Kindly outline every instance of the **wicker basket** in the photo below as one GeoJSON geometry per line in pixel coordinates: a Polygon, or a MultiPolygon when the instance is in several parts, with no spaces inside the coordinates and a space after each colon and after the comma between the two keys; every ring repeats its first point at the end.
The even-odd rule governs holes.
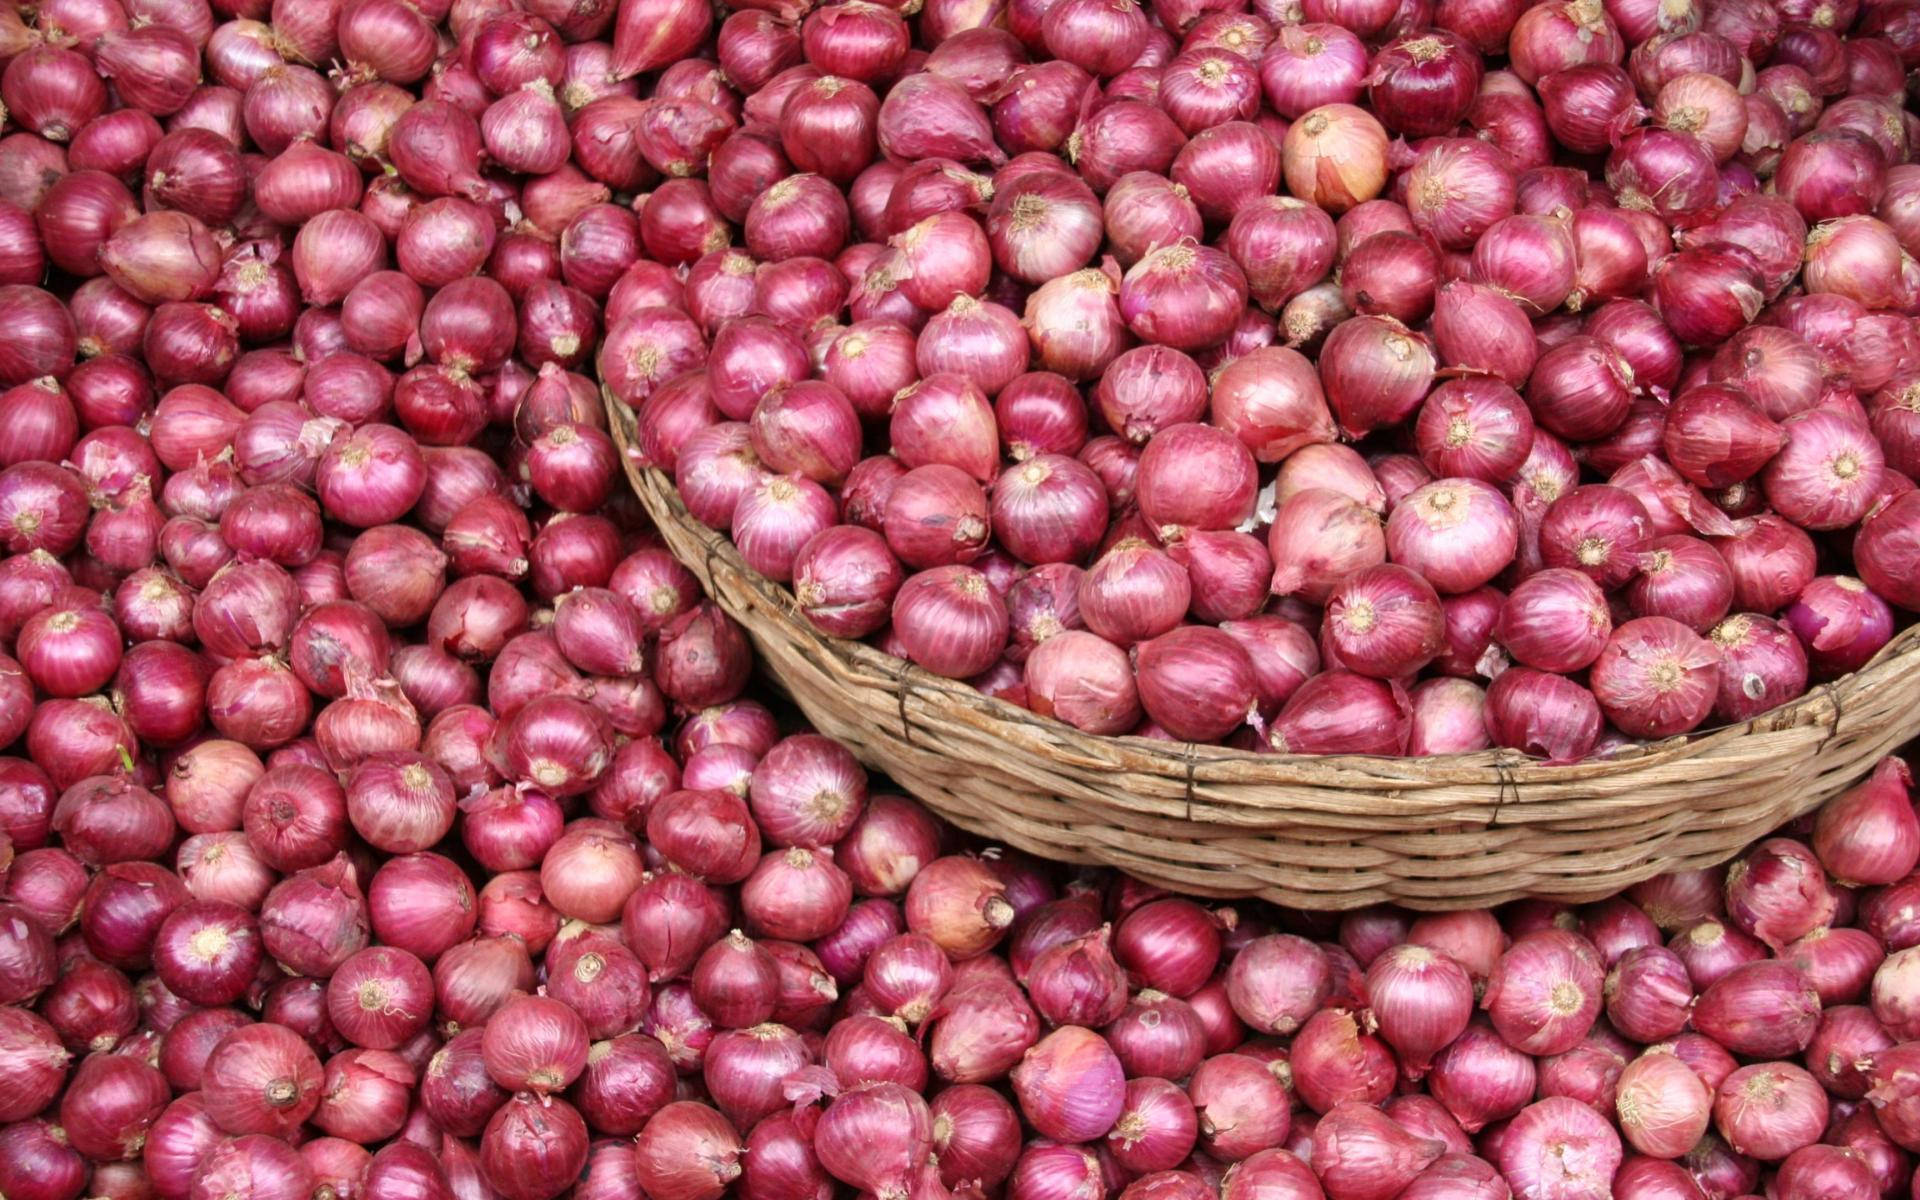
{"type": "Polygon", "coordinates": [[[820,731],[840,740],[943,816],[965,829],[1048,859],[1113,866],[1152,883],[1211,897],[1255,896],[1298,908],[1335,911],[1388,901],[1421,910],[1482,907],[1530,895],[1575,901],[1601,898],[1659,872],[1714,864],[1864,777],[1876,760],[1920,732],[1920,625],[1903,631],[1869,666],[1751,722],[1665,743],[1605,762],[1550,768],[1511,751],[1418,759],[1258,755],[1216,747],[1087,735],[861,644],[823,636],[802,616],[790,591],[750,570],[725,537],[690,518],[669,477],[635,462],[631,411],[609,399],[610,420],[633,488],[669,545],[721,607],[746,627],[767,671],[820,731]]]}

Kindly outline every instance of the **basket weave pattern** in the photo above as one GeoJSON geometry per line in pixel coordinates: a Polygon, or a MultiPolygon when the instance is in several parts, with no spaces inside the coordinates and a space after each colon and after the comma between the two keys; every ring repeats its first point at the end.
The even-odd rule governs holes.
{"type": "Polygon", "coordinates": [[[727,539],[689,516],[668,475],[635,462],[632,411],[609,398],[610,423],[631,483],[667,543],[719,605],[746,628],[767,671],[815,726],[962,828],[1051,860],[1108,865],[1179,891],[1221,897],[1255,896],[1299,909],[1340,910],[1389,901],[1420,910],[1481,907],[1528,896],[1580,901],[1601,898],[1663,871],[1711,865],[1860,780],[1878,759],[1920,732],[1920,625],[1904,630],[1869,666],[1749,723],[1670,741],[1610,761],[1551,768],[1507,750],[1429,759],[1260,755],[1218,747],[1088,735],[858,643],[821,636],[800,612],[791,591],[749,570],[727,539]]]}

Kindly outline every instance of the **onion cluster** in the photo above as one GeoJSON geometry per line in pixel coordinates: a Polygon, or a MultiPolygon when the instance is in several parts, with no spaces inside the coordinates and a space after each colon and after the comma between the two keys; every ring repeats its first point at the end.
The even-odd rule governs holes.
{"type": "MultiPolygon", "coordinates": [[[[420,752],[380,751],[343,773],[217,737],[196,739],[151,788],[123,771],[56,790],[29,761],[9,758],[4,828],[16,847],[0,905],[0,1048],[11,1084],[0,1108],[0,1181],[32,1200],[105,1196],[300,1200],[323,1191],[378,1200],[743,1195],[1059,1196],[1514,1197],[1872,1197],[1905,1193],[1920,1141],[1920,979],[1914,960],[1920,835],[1908,762],[1893,757],[1806,822],[1756,844],[1730,866],[1661,876],[1606,901],[1425,914],[1378,906],[1341,915],[1210,906],[1112,872],[1071,873],[967,840],[862,770],[850,751],[713,681],[713,695],[652,734],[622,735],[608,768],[584,792],[505,774],[472,733],[494,715],[470,705],[420,752]],[[425,850],[390,845],[354,814],[368,796],[403,829],[458,777],[472,782],[425,850]],[[141,858],[131,831],[153,825],[184,841],[141,858]]],[[[617,569],[629,581],[662,566],[639,551],[617,569]]],[[[1328,605],[1346,612],[1376,591],[1358,585],[1328,605]]],[[[665,632],[639,638],[648,652],[672,650],[665,632]]]]}
{"type": "Polygon", "coordinates": [[[1048,0],[709,4],[696,0],[47,0],[0,20],[0,1194],[12,1200],[829,1200],[1660,1198],[1862,1200],[1912,1191],[1920,1124],[1920,825],[1902,758],[1724,867],[1664,876],[1607,901],[1444,914],[1209,906],[1112,872],[1066,872],[966,838],[861,768],[850,749],[751,697],[752,650],[625,495],[600,388],[636,414],[636,452],[815,622],[1099,735],[1136,733],[1299,753],[1442,754],[1505,746],[1558,763],[1757,714],[1871,661],[1919,604],[1920,202],[1903,73],[1920,64],[1920,2],[1802,3],[1048,0]]]}
{"type": "Polygon", "coordinates": [[[715,35],[724,82],[699,96],[710,144],[639,207],[639,252],[684,276],[607,315],[601,377],[637,417],[640,461],[672,476],[694,517],[731,537],[750,568],[791,589],[811,623],[1091,733],[1223,743],[1253,752],[1429,755],[1501,749],[1563,764],[1754,717],[1873,660],[1920,604],[1920,501],[1905,500],[1920,465],[1920,170],[1907,161],[1920,127],[1902,101],[1920,45],[1875,6],[1770,8],[1735,0],[1696,4],[1122,5],[1041,0],[1005,10],[951,0],[912,20],[831,6],[798,16],[744,8],[715,35]]]}

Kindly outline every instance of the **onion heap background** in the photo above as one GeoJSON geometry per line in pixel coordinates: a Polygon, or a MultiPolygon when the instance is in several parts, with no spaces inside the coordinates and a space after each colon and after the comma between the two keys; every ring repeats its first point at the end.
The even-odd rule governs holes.
{"type": "Polygon", "coordinates": [[[862,638],[1081,728],[1300,752],[1439,753],[1509,746],[1558,762],[1753,716],[1870,660],[1920,605],[1920,177],[1906,73],[1920,64],[1920,0],[1441,0],[916,1],[710,10],[698,0],[50,0],[0,23],[0,1079],[0,1194],[11,1200],[831,1200],[1500,1200],[1866,1200],[1920,1196],[1920,827],[1902,759],[1720,869],[1658,878],[1598,905],[1523,902],[1491,912],[1318,914],[1189,900],[1108,872],[1072,872],[962,838],[758,691],[746,633],[701,596],[626,491],[600,384],[636,418],[637,452],[829,634],[862,638]]]}

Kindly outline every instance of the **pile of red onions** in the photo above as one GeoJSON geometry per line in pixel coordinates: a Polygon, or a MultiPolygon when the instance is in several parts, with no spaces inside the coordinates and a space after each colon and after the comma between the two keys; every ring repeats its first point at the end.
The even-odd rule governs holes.
{"type": "MultiPolygon", "coordinates": [[[[1110,871],[1070,872],[967,840],[863,770],[848,750],[740,694],[750,661],[741,631],[683,589],[673,561],[645,545],[618,561],[608,592],[653,597],[664,624],[631,640],[654,665],[620,678],[665,696],[650,732],[616,733],[598,762],[565,715],[584,682],[556,632],[575,598],[494,658],[501,699],[441,709],[413,750],[377,749],[336,770],[311,735],[268,750],[207,733],[62,788],[28,758],[0,758],[0,824],[13,854],[0,881],[0,1184],[11,1198],[450,1200],[886,1196],[928,1200],[1054,1197],[1537,1200],[1824,1200],[1908,1195],[1920,1141],[1920,839],[1909,763],[1888,757],[1868,779],[1725,866],[1661,876],[1597,904],[1521,901],[1491,912],[1414,913],[1382,906],[1341,914],[1201,903],[1110,871]]],[[[380,704],[350,652],[342,703],[380,704]]],[[[1355,586],[1337,601],[1348,615],[1374,590],[1355,586]]]]}
{"type": "Polygon", "coordinates": [[[1559,763],[1754,716],[1872,661],[1920,604],[1920,184],[1904,74],[1920,65],[1920,1],[1219,0],[708,4],[685,0],[48,0],[0,12],[0,1194],[11,1200],[831,1200],[1441,1200],[1872,1200],[1920,1188],[1920,825],[1902,758],[1725,866],[1661,877],[1601,903],[1520,902],[1494,912],[1318,914],[1197,902],[1112,872],[1067,872],[964,837],[751,689],[752,652],[627,496],[600,384],[637,414],[637,452],[817,623],[1087,730],[1311,753],[1440,754],[1504,747],[1559,763]]]}
{"type": "MultiPolygon", "coordinates": [[[[1753,717],[1873,660],[1920,604],[1920,340],[1920,121],[1903,104],[1920,45],[1904,0],[1827,7],[1737,0],[1149,4],[939,1],[926,11],[743,4],[712,35],[719,76],[676,62],[619,135],[575,121],[576,155],[592,178],[609,145],[630,146],[672,178],[637,199],[624,246],[640,258],[608,296],[601,376],[639,421],[638,461],[671,475],[693,516],[730,536],[751,568],[784,585],[822,634],[859,639],[1085,732],[1228,744],[1255,752],[1423,755],[1503,749],[1562,764],[1753,717]]],[[[661,40],[707,35],[698,12],[661,40]]]]}

